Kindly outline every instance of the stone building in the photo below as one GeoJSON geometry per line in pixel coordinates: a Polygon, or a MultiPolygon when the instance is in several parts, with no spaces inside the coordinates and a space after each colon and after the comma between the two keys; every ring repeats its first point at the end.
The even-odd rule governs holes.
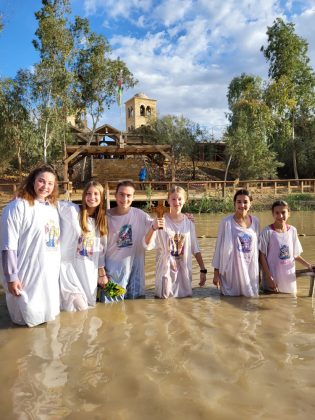
{"type": "Polygon", "coordinates": [[[157,115],[157,110],[156,105],[157,101],[155,99],[151,99],[143,93],[138,93],[132,97],[132,98],[125,102],[126,124],[126,132],[134,131],[133,130],[142,126],[149,125],[151,121],[156,119],[157,115]]]}

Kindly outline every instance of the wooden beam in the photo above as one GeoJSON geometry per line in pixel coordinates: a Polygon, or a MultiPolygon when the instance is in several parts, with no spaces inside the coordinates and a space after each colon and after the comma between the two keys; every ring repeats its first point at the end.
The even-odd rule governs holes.
{"type": "Polygon", "coordinates": [[[131,146],[125,145],[125,147],[121,148],[114,146],[67,146],[66,150],[68,155],[72,155],[67,158],[71,160],[70,157],[76,153],[74,157],[80,154],[92,155],[93,154],[118,155],[148,154],[149,153],[159,153],[163,154],[171,150],[171,146],[167,145],[143,145],[131,146]]]}
{"type": "MultiPolygon", "coordinates": [[[[71,155],[67,157],[64,161],[65,164],[67,164],[77,156],[82,153],[83,155],[84,151],[85,147],[86,149],[85,145],[84,147],[79,146],[79,149],[74,150],[71,155]]],[[[67,146],[66,150],[68,154],[69,153],[68,148],[67,146]]]]}

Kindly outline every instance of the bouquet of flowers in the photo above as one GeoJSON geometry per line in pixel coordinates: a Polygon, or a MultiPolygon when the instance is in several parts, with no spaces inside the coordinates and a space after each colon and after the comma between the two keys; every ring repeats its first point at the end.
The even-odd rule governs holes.
{"type": "Polygon", "coordinates": [[[103,286],[98,285],[97,292],[97,302],[103,302],[103,303],[107,300],[118,300],[115,298],[117,298],[124,295],[127,291],[121,286],[120,286],[111,280],[110,280],[103,286]]]}

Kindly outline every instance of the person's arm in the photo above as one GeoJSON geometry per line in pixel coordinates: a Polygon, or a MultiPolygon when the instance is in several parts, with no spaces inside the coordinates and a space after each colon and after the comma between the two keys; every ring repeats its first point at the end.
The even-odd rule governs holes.
{"type": "Polygon", "coordinates": [[[263,271],[268,287],[269,288],[274,291],[277,292],[278,292],[278,287],[276,281],[272,276],[270,272],[266,256],[260,250],[259,255],[259,261],[263,271]]]}
{"type": "Polygon", "coordinates": [[[301,258],[301,254],[303,251],[301,244],[299,240],[296,228],[295,229],[292,225],[291,227],[293,230],[293,253],[295,261],[297,261],[307,268],[311,271],[313,271],[313,268],[314,266],[308,262],[302,257],[301,258]]]}
{"type": "Polygon", "coordinates": [[[224,238],[226,226],[225,219],[223,219],[220,223],[216,242],[215,246],[215,250],[212,262],[212,266],[214,267],[213,283],[218,289],[220,286],[220,273],[219,266],[220,268],[221,251],[222,245],[224,241],[224,238]]]}
{"type": "Polygon", "coordinates": [[[100,242],[100,247],[101,247],[99,256],[98,265],[98,284],[102,287],[103,287],[109,282],[104,265],[105,259],[105,255],[107,247],[107,236],[102,236],[100,242]]]}
{"type": "Polygon", "coordinates": [[[153,236],[158,229],[163,229],[164,227],[164,218],[155,218],[151,224],[151,225],[146,234],[144,238],[144,241],[146,245],[150,245],[153,236]]]}
{"type": "Polygon", "coordinates": [[[220,277],[219,268],[214,268],[213,284],[218,288],[220,287],[220,277]]]}
{"type": "Polygon", "coordinates": [[[103,287],[107,284],[109,280],[107,276],[106,271],[104,266],[98,268],[98,284],[102,287],[103,287]]]}
{"type": "Polygon", "coordinates": [[[296,258],[295,256],[295,261],[297,261],[307,268],[311,270],[309,271],[313,271],[314,269],[314,265],[306,261],[303,257],[299,256],[297,256],[296,258]]]}
{"type": "Polygon", "coordinates": [[[205,268],[205,267],[201,253],[202,252],[198,252],[194,254],[195,257],[200,269],[200,277],[199,286],[203,287],[206,282],[206,277],[207,271],[205,268]]]}
{"type": "Polygon", "coordinates": [[[2,248],[1,250],[2,264],[5,278],[7,285],[8,291],[15,296],[20,296],[22,289],[23,289],[21,281],[18,274],[18,262],[17,251],[20,238],[20,232],[25,210],[25,204],[23,200],[17,199],[8,204],[3,211],[1,219],[1,244],[2,248]]]}
{"type": "Polygon", "coordinates": [[[21,283],[18,277],[17,260],[17,252],[14,250],[2,250],[2,261],[4,276],[7,283],[8,291],[15,296],[20,296],[20,292],[23,288],[21,283]]]}

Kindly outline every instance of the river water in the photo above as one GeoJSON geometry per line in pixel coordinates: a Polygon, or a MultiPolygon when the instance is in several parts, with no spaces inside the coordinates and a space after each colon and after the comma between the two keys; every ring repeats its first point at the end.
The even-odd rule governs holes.
{"type": "MultiPolygon", "coordinates": [[[[195,215],[197,231],[206,265],[210,270],[206,287],[202,289],[198,287],[198,266],[194,264],[194,294],[192,298],[177,300],[154,300],[154,251],[147,253],[147,299],[108,305],[98,304],[96,308],[82,313],[62,313],[56,321],[33,329],[16,327],[11,324],[2,297],[0,311],[0,369],[1,381],[0,404],[1,419],[59,419],[152,420],[185,419],[313,419],[315,407],[315,308],[313,299],[308,297],[308,279],[298,280],[298,297],[263,295],[256,299],[221,297],[215,287],[211,286],[212,276],[211,261],[218,225],[222,215],[195,215]]],[[[305,257],[315,263],[315,212],[300,212],[292,215],[290,222],[307,236],[300,237],[305,257]]],[[[271,222],[270,213],[258,214],[262,227],[271,222]]]]}

